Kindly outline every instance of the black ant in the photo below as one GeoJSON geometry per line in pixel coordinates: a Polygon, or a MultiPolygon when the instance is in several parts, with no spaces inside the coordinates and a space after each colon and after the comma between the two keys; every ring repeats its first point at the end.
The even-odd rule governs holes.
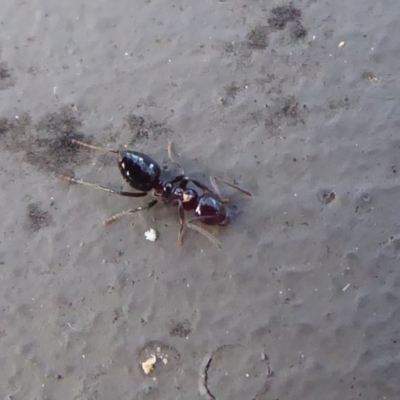
{"type": "MultiPolygon", "coordinates": [[[[251,193],[232,184],[215,177],[210,178],[214,191],[210,190],[207,186],[185,175],[183,167],[173,158],[172,143],[168,143],[168,154],[170,159],[180,171],[179,175],[168,181],[160,180],[161,168],[154,160],[145,154],[130,150],[121,150],[105,149],[72,139],[72,143],[92,149],[114,153],[118,155],[118,165],[122,176],[132,188],[140,192],[132,192],[120,191],[78,179],[61,175],[59,177],[68,181],[97,188],[107,192],[129,197],[144,197],[152,190],[155,197],[159,197],[163,203],[170,203],[178,206],[180,225],[178,241],[181,246],[183,242],[184,227],[186,226],[202,234],[218,247],[222,248],[220,242],[209,232],[193,223],[198,221],[206,225],[216,225],[225,226],[229,221],[228,213],[224,204],[229,201],[221,197],[217,185],[217,180],[249,196],[253,195],[251,193]],[[187,221],[185,219],[185,211],[194,211],[195,216],[187,221]],[[196,190],[187,188],[189,182],[201,189],[203,193],[199,194],[196,190]]],[[[151,200],[146,206],[141,206],[121,212],[106,219],[103,224],[107,225],[121,216],[152,208],[159,200],[151,200]]]]}

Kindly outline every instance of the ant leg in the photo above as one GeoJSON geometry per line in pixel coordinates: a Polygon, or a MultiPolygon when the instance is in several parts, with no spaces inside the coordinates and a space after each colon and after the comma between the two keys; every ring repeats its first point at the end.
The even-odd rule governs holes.
{"type": "Polygon", "coordinates": [[[180,170],[180,175],[183,175],[184,177],[184,171],[181,165],[175,160],[174,155],[173,146],[171,141],[169,142],[168,143],[168,155],[173,164],[180,170]]]}
{"type": "MultiPolygon", "coordinates": [[[[214,177],[211,176],[210,179],[211,184],[213,187],[215,191],[220,198],[221,200],[222,198],[222,196],[219,190],[219,188],[214,177]]],[[[224,202],[228,203],[230,201],[227,199],[226,198],[224,202]]]]}
{"type": "Polygon", "coordinates": [[[212,193],[212,190],[207,187],[207,186],[196,180],[189,178],[187,178],[187,183],[191,182],[196,186],[198,187],[206,193],[212,193]]]}
{"type": "Polygon", "coordinates": [[[187,177],[186,177],[182,180],[181,187],[186,189],[186,185],[190,182],[189,181],[193,183],[194,185],[198,187],[206,193],[216,193],[224,203],[228,202],[228,199],[223,199],[220,193],[217,183],[217,181],[221,182],[232,188],[237,190],[248,196],[252,197],[252,194],[250,192],[243,189],[237,186],[216,177],[210,177],[210,180],[212,185],[214,189],[214,191],[213,191],[205,185],[198,181],[187,177]]]}
{"type": "Polygon", "coordinates": [[[180,227],[178,237],[178,242],[181,247],[183,244],[184,229],[185,225],[189,228],[194,230],[203,235],[213,243],[216,247],[221,249],[222,247],[221,243],[210,233],[205,229],[194,224],[192,222],[197,220],[201,221],[208,218],[206,217],[196,217],[191,219],[185,223],[185,216],[183,206],[181,201],[178,206],[178,210],[180,219],[180,227]]]}
{"type": "Polygon", "coordinates": [[[71,142],[80,146],[88,148],[94,150],[109,152],[119,154],[119,151],[117,150],[111,149],[107,149],[92,145],[85,143],[75,139],[72,139],[71,142]]]}
{"type": "Polygon", "coordinates": [[[180,226],[178,236],[178,243],[181,247],[183,244],[184,229],[185,221],[185,216],[182,202],[179,202],[178,206],[178,210],[180,222],[180,226]]]}
{"type": "Polygon", "coordinates": [[[66,180],[73,183],[80,184],[87,186],[90,186],[107,192],[129,197],[143,197],[147,195],[149,193],[145,192],[139,192],[135,193],[133,192],[119,191],[109,188],[102,186],[98,184],[88,182],[81,179],[78,179],[62,175],[55,175],[62,179],[66,180]]]}
{"type": "Polygon", "coordinates": [[[180,178],[180,183],[179,187],[182,189],[186,189],[189,182],[190,182],[190,178],[186,177],[188,176],[183,176],[181,180],[180,178]]]}
{"type": "Polygon", "coordinates": [[[248,196],[252,197],[252,193],[239,187],[235,185],[225,181],[219,178],[215,177],[210,177],[210,180],[212,185],[216,191],[219,196],[219,189],[218,191],[217,181],[225,184],[230,187],[239,191],[248,196]]]}
{"type": "Polygon", "coordinates": [[[143,210],[152,208],[158,201],[157,200],[153,200],[150,202],[145,206],[141,206],[134,209],[130,209],[111,216],[105,220],[103,222],[104,225],[108,225],[123,216],[132,214],[138,211],[142,211],[143,210]]]}
{"type": "Polygon", "coordinates": [[[215,192],[218,196],[221,202],[225,204],[229,203],[229,199],[225,198],[223,198],[219,190],[219,188],[217,184],[215,179],[212,177],[210,177],[210,181],[212,186],[213,186],[215,192]]]}
{"type": "MultiPolygon", "coordinates": [[[[203,228],[193,223],[193,222],[198,221],[202,222],[208,218],[209,217],[205,216],[203,217],[196,217],[192,218],[186,222],[186,226],[191,229],[192,229],[206,237],[207,239],[213,243],[216,247],[220,249],[222,248],[222,244],[215,238],[216,237],[203,228]]],[[[215,218],[212,216],[210,216],[210,218],[215,218]]]]}
{"type": "Polygon", "coordinates": [[[185,175],[179,175],[170,181],[169,182],[170,184],[174,184],[182,181],[183,179],[184,181],[185,175]]]}

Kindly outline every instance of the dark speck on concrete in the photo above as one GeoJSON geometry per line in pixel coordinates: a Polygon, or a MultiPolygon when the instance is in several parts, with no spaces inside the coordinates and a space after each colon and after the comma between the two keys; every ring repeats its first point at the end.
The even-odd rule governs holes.
{"type": "Polygon", "coordinates": [[[132,145],[144,140],[153,139],[157,139],[162,135],[171,133],[172,130],[167,124],[158,122],[154,120],[150,120],[141,116],[137,116],[137,115],[133,113],[129,113],[125,118],[125,122],[128,128],[133,134],[133,136],[129,144],[132,145]]]}
{"type": "Polygon", "coordinates": [[[301,11],[291,5],[286,5],[284,6],[280,6],[276,7],[271,10],[271,16],[268,21],[271,28],[277,30],[281,30],[285,28],[288,22],[296,21],[301,18],[301,11]]]}
{"type": "Polygon", "coordinates": [[[37,136],[26,150],[26,161],[34,165],[39,169],[48,171],[61,173],[70,164],[81,164],[86,162],[88,158],[87,153],[82,151],[82,147],[73,143],[71,139],[85,141],[85,137],[80,131],[82,124],[72,107],[63,107],[57,112],[45,114],[36,125],[37,136]]]}
{"type": "Polygon", "coordinates": [[[27,210],[30,230],[34,232],[37,232],[41,229],[49,226],[53,224],[53,220],[50,213],[41,209],[40,204],[36,203],[32,203],[27,206],[27,210]]]}

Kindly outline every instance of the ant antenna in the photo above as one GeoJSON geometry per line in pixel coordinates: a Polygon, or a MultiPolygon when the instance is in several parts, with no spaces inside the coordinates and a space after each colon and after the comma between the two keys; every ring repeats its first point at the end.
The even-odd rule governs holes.
{"type": "Polygon", "coordinates": [[[212,184],[218,195],[219,193],[217,182],[218,182],[222,183],[234,189],[239,191],[244,194],[250,197],[254,196],[252,194],[252,193],[236,185],[230,183],[217,177],[213,176],[209,178],[212,184]]]}
{"type": "Polygon", "coordinates": [[[72,139],[71,142],[80,146],[95,150],[101,151],[110,152],[114,153],[119,154],[119,152],[118,150],[108,149],[103,148],[88,144],[75,139],[72,139]]]}

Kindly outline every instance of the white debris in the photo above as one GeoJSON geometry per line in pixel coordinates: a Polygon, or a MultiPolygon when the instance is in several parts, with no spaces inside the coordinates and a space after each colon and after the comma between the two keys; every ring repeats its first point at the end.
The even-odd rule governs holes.
{"type": "Polygon", "coordinates": [[[340,42],[338,46],[339,48],[344,47],[346,43],[343,41],[341,42],[340,42]]]}
{"type": "Polygon", "coordinates": [[[157,232],[153,229],[152,228],[150,229],[144,233],[146,240],[154,242],[157,238],[157,232]]]}
{"type": "Polygon", "coordinates": [[[350,283],[349,283],[344,287],[342,289],[343,292],[347,290],[350,286],[350,283]]]}
{"type": "Polygon", "coordinates": [[[142,363],[142,368],[145,374],[147,375],[153,370],[157,360],[156,356],[153,353],[149,358],[142,363]]]}

